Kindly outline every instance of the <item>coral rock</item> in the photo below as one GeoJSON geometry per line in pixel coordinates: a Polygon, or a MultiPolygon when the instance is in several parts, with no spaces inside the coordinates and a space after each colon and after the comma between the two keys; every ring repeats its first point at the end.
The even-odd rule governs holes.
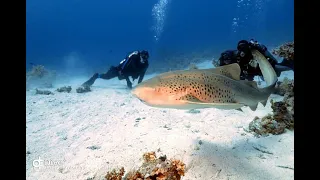
{"type": "Polygon", "coordinates": [[[122,180],[122,176],[123,176],[125,172],[124,167],[121,167],[118,173],[114,168],[111,172],[108,172],[106,176],[105,175],[106,180],[122,180]]]}
{"type": "Polygon", "coordinates": [[[57,91],[60,92],[66,92],[70,93],[71,89],[72,90],[71,86],[63,86],[65,87],[58,88],[57,91]]]}
{"type": "Polygon", "coordinates": [[[293,92],[294,85],[294,81],[292,80],[287,79],[289,78],[283,78],[285,79],[282,82],[278,82],[276,87],[276,91],[275,93],[280,95],[283,96],[286,94],[291,97],[292,95],[293,97],[294,90],[293,92]]]}
{"type": "Polygon", "coordinates": [[[38,94],[47,95],[54,94],[50,91],[46,90],[40,90],[36,89],[36,93],[34,94],[38,94]]]}
{"type": "Polygon", "coordinates": [[[278,56],[281,57],[285,58],[289,60],[294,60],[294,42],[289,42],[287,43],[286,43],[272,50],[272,52],[273,54],[278,56]]]}
{"type": "MultiPolygon", "coordinates": [[[[165,156],[161,156],[157,159],[155,152],[148,152],[143,155],[143,163],[137,170],[128,172],[123,179],[128,180],[180,180],[183,175],[184,177],[185,173],[185,165],[182,161],[174,159],[168,160],[165,156]]],[[[113,177],[117,178],[122,173],[117,173],[114,171],[106,175],[110,178],[106,180],[115,180],[113,179],[109,179],[113,177]]],[[[124,172],[124,170],[120,172],[124,172]]]]}

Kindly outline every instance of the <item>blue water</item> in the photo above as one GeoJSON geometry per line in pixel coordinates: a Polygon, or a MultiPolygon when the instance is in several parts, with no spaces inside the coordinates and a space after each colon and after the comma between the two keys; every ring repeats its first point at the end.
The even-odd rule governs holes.
{"type": "Polygon", "coordinates": [[[154,61],[161,61],[164,52],[169,53],[199,51],[209,48],[214,50],[215,55],[226,49],[234,49],[238,40],[254,38],[268,46],[275,46],[287,41],[292,41],[294,37],[294,0],[225,0],[221,1],[213,0],[105,0],[88,1],[84,0],[49,0],[45,1],[37,0],[27,0],[26,17],[26,36],[27,40],[26,47],[27,69],[30,62],[44,65],[52,69],[64,71],[69,67],[78,67],[73,69],[96,69],[113,64],[118,64],[121,59],[130,51],[138,49],[145,49],[150,51],[150,67],[154,61]]]}

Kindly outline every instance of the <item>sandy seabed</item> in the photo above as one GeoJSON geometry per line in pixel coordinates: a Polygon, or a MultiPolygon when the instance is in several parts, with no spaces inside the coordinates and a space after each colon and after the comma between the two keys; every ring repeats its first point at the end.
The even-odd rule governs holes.
{"type": "MultiPolygon", "coordinates": [[[[75,89],[89,77],[80,77],[66,83],[55,84],[55,88],[47,89],[53,91],[54,95],[36,95],[34,89],[26,92],[26,180],[71,179],[103,179],[107,172],[114,168],[124,167],[126,172],[137,167],[142,163],[141,158],[145,152],[156,151],[158,156],[166,154],[168,158],[176,158],[181,160],[186,164],[187,170],[183,180],[192,180],[196,179],[205,180],[221,179],[226,180],[294,180],[294,132],[288,130],[280,135],[273,135],[258,138],[245,130],[255,116],[262,117],[272,112],[269,100],[265,108],[260,104],[255,112],[245,107],[242,112],[234,110],[201,109],[191,112],[184,110],[153,108],[144,104],[130,94],[125,82],[115,79],[107,81],[98,79],[92,87],[92,91],[87,93],[76,93],[75,89]],[[71,85],[73,90],[69,93],[59,93],[54,89],[65,85],[71,85]]],[[[283,72],[279,80],[281,81],[285,76],[293,80],[293,71],[283,72]]],[[[269,99],[282,100],[282,96],[272,94],[269,99]]],[[[154,75],[147,75],[147,79],[154,75]]]]}

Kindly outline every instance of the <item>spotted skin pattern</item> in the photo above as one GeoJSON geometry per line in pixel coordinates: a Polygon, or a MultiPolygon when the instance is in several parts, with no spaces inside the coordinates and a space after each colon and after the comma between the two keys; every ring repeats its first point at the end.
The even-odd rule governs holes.
{"type": "MultiPolygon", "coordinates": [[[[159,86],[157,86],[162,88],[156,88],[156,91],[170,94],[176,96],[176,100],[183,100],[196,102],[215,103],[235,103],[235,93],[231,92],[229,87],[231,86],[230,81],[226,81],[224,77],[214,76],[209,76],[212,74],[208,72],[198,74],[197,72],[193,73],[187,74],[178,73],[171,76],[169,80],[168,78],[163,79],[159,78],[159,86]],[[218,86],[220,82],[224,83],[225,87],[220,87],[218,86]]],[[[222,72],[222,74],[228,75],[227,74],[222,72]]]]}

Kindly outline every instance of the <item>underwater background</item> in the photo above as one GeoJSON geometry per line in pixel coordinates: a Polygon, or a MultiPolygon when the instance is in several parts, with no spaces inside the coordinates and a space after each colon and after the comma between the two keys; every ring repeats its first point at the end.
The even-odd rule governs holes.
{"type": "MultiPolygon", "coordinates": [[[[239,180],[294,180],[294,69],[281,73],[277,80],[276,91],[268,97],[266,104],[258,103],[255,111],[249,107],[228,110],[213,108],[193,109],[189,110],[151,107],[133,95],[127,87],[126,81],[115,78],[109,80],[97,79],[89,89],[81,90],[81,84],[88,80],[94,73],[105,73],[111,65],[116,65],[131,51],[144,49],[150,52],[149,67],[143,80],[145,81],[156,76],[161,72],[180,69],[191,69],[191,63],[198,69],[210,69],[223,51],[236,49],[238,40],[253,38],[265,45],[270,51],[287,42],[284,55],[294,59],[294,0],[288,0],[96,0],[92,1],[84,0],[26,0],[26,161],[26,180],[59,180],[63,179],[92,180],[110,180],[107,175],[114,170],[123,169],[127,177],[136,170],[146,176],[151,175],[146,169],[157,172],[157,177],[174,176],[166,173],[175,171],[186,180],[220,179],[239,180]],[[166,165],[169,161],[173,168],[158,168],[160,164],[149,163],[146,167],[142,160],[156,158],[166,165]]],[[[254,80],[261,87],[265,86],[266,82],[256,76],[254,80]]],[[[138,81],[133,81],[134,88],[138,81]]],[[[275,56],[279,61],[283,58],[275,56]]]]}
{"type": "Polygon", "coordinates": [[[254,38],[268,47],[277,46],[288,41],[293,41],[294,35],[294,0],[226,0],[222,1],[208,0],[99,0],[92,1],[78,0],[51,0],[47,1],[33,0],[26,0],[26,68],[31,69],[30,63],[39,64],[62,73],[91,76],[93,72],[106,72],[110,65],[117,65],[130,51],[144,49],[150,51],[150,67],[147,73],[183,68],[191,62],[206,59],[219,58],[220,53],[227,49],[235,49],[238,40],[254,38]]]}

